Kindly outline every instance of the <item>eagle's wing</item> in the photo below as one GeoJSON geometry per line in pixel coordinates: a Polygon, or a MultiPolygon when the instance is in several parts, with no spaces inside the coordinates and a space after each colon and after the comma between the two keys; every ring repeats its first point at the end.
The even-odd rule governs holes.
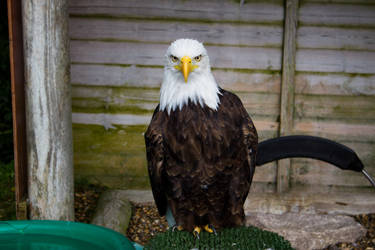
{"type": "Polygon", "coordinates": [[[250,173],[251,178],[250,183],[250,185],[252,181],[252,177],[254,173],[256,165],[256,158],[258,142],[258,137],[256,129],[252,121],[245,108],[242,106],[243,111],[244,121],[242,128],[243,133],[245,142],[246,147],[247,145],[248,154],[248,158],[250,169],[251,175],[250,173]]]}
{"type": "Polygon", "coordinates": [[[163,182],[164,162],[164,158],[163,139],[160,121],[161,117],[158,106],[155,111],[149,126],[145,134],[145,140],[147,156],[149,177],[155,202],[157,206],[159,213],[161,216],[165,215],[167,206],[167,200],[166,195],[164,190],[165,186],[163,182]]]}
{"type": "MultiPolygon", "coordinates": [[[[249,163],[250,169],[250,179],[249,181],[248,179],[250,186],[252,182],[252,178],[254,174],[256,165],[256,158],[258,142],[258,137],[257,132],[253,123],[248,114],[245,119],[245,121],[242,128],[244,136],[245,144],[247,147],[247,159],[249,163]]],[[[247,190],[246,195],[243,199],[243,202],[245,202],[247,195],[248,191],[247,190]]]]}
{"type": "Polygon", "coordinates": [[[241,127],[244,141],[244,145],[246,145],[249,164],[250,167],[252,172],[254,171],[256,162],[256,157],[258,141],[258,137],[257,132],[252,120],[249,115],[247,111],[243,105],[240,99],[235,95],[231,93],[226,91],[230,96],[231,94],[231,100],[235,109],[230,112],[234,113],[238,112],[238,116],[241,117],[241,127]]]}
{"type": "Polygon", "coordinates": [[[257,132],[253,123],[249,115],[248,115],[246,110],[244,108],[244,112],[246,112],[246,114],[244,114],[244,122],[242,128],[245,141],[245,145],[247,145],[248,153],[250,157],[250,163],[251,171],[254,171],[256,162],[256,158],[258,141],[258,137],[257,132]]]}
{"type": "MultiPolygon", "coordinates": [[[[247,111],[238,97],[232,99],[235,103],[235,107],[237,107],[241,117],[242,117],[242,128],[241,126],[243,136],[244,144],[246,148],[247,152],[247,158],[248,164],[250,168],[250,176],[249,174],[250,179],[242,179],[241,181],[248,183],[247,185],[240,185],[241,187],[245,187],[247,188],[240,188],[234,192],[236,192],[237,197],[241,197],[242,203],[245,202],[249,189],[248,187],[250,187],[255,170],[256,164],[256,158],[258,141],[258,137],[257,132],[252,120],[249,115],[247,111]]],[[[246,176],[248,175],[243,175],[246,176]]]]}

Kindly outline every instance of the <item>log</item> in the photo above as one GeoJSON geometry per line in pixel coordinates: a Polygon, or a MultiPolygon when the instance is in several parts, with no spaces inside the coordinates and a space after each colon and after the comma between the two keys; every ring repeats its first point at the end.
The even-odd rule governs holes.
{"type": "Polygon", "coordinates": [[[68,0],[50,0],[46,1],[24,0],[23,5],[23,24],[25,65],[26,119],[28,170],[28,184],[31,219],[66,220],[74,220],[73,168],[71,102],[71,94],[69,70],[70,66],[68,28],[68,0]]]}

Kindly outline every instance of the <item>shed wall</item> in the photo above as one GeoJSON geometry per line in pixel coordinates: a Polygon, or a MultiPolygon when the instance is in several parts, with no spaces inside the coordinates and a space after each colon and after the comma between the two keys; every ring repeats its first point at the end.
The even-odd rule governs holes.
{"type": "MultiPolygon", "coordinates": [[[[304,134],[322,136],[343,143],[356,151],[370,173],[375,175],[375,32],[375,8],[374,1],[361,2],[355,1],[331,1],[329,3],[310,0],[301,2],[299,13],[299,23],[297,35],[296,72],[295,80],[296,88],[295,96],[294,134],[304,134]]],[[[314,160],[296,159],[292,161],[291,183],[295,185],[304,185],[347,186],[358,187],[369,186],[361,174],[348,171],[341,171],[328,164],[314,160]]]]}
{"type": "MultiPolygon", "coordinates": [[[[148,188],[148,182],[143,135],[159,97],[159,89],[163,74],[163,56],[170,42],[179,38],[194,38],[204,42],[209,54],[214,76],[221,87],[234,92],[240,97],[255,123],[261,140],[278,136],[280,107],[280,87],[284,14],[284,0],[248,1],[240,7],[239,1],[219,1],[199,0],[181,1],[165,0],[161,1],[81,0],[70,0],[71,69],[75,174],[78,178],[83,177],[112,187],[131,188],[148,188]]],[[[375,175],[375,68],[375,2],[337,1],[324,2],[311,0],[300,2],[296,61],[294,122],[293,133],[323,136],[343,143],[355,149],[371,173],[375,175]]],[[[364,187],[368,185],[360,175],[345,172],[317,161],[297,159],[292,161],[290,180],[292,185],[331,185],[364,187]]],[[[276,179],[276,162],[257,169],[254,179],[256,189],[274,191],[276,179]]]]}

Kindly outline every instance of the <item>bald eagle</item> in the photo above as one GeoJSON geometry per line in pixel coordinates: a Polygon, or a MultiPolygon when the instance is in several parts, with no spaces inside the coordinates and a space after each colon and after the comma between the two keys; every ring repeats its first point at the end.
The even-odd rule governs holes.
{"type": "Polygon", "coordinates": [[[165,215],[168,209],[172,212],[178,230],[186,230],[198,235],[202,228],[212,233],[214,228],[234,227],[244,224],[244,214],[243,205],[248,194],[255,168],[255,159],[257,150],[258,138],[256,130],[252,121],[239,98],[234,94],[220,88],[212,75],[207,51],[201,43],[195,40],[187,39],[179,39],[172,43],[167,50],[165,57],[164,76],[160,91],[160,102],[154,112],[145,136],[149,176],[154,198],[160,215],[165,215]]]}

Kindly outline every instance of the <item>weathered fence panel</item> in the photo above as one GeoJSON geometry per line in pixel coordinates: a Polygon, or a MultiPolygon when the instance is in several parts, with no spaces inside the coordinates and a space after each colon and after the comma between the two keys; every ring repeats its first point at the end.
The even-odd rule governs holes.
{"type": "MultiPolygon", "coordinates": [[[[284,0],[246,1],[242,6],[239,1],[220,1],[198,0],[184,1],[164,0],[160,1],[82,0],[70,0],[71,71],[73,123],[76,175],[114,187],[137,188],[148,187],[143,135],[159,97],[159,89],[163,75],[163,60],[165,51],[171,41],[182,37],[195,38],[204,42],[209,54],[213,73],[221,87],[233,91],[240,97],[255,123],[261,140],[278,136],[280,130],[281,86],[284,27],[284,0]]],[[[297,15],[295,70],[293,97],[292,127],[290,133],[323,136],[344,143],[358,151],[370,173],[375,174],[375,143],[375,1],[334,0],[328,1],[309,0],[300,2],[297,15]]],[[[287,180],[292,188],[302,184],[317,186],[326,185],[357,187],[368,186],[361,177],[350,172],[345,172],[323,163],[315,161],[297,159],[291,161],[287,180]]],[[[254,190],[275,191],[277,179],[276,163],[256,169],[254,190]]]]}
{"type": "MultiPolygon", "coordinates": [[[[327,3],[309,0],[304,2],[300,5],[296,63],[296,92],[293,134],[305,134],[323,136],[340,142],[354,149],[358,154],[371,174],[375,174],[374,160],[375,154],[375,36],[375,1],[362,2],[354,1],[335,1],[327,3]]],[[[341,171],[325,163],[317,161],[296,159],[292,161],[292,183],[318,186],[320,185],[361,187],[369,185],[360,174],[347,171],[341,171]]]]}
{"type": "MultiPolygon", "coordinates": [[[[204,42],[208,51],[214,75],[221,86],[238,93],[249,113],[253,116],[262,139],[277,136],[278,127],[279,103],[283,15],[283,1],[272,1],[265,3],[253,2],[242,6],[233,1],[155,1],[90,1],[81,0],[70,2],[71,71],[73,116],[74,128],[75,163],[77,176],[100,180],[104,184],[120,187],[128,186],[142,188],[148,185],[144,150],[143,133],[158,102],[160,85],[162,81],[164,54],[169,43],[176,39],[185,37],[194,38],[204,42]],[[99,140],[94,133],[103,135],[99,140]],[[110,143],[117,139],[120,143],[110,143]]],[[[275,164],[269,164],[257,173],[255,180],[272,186],[275,182],[275,164]]]]}

